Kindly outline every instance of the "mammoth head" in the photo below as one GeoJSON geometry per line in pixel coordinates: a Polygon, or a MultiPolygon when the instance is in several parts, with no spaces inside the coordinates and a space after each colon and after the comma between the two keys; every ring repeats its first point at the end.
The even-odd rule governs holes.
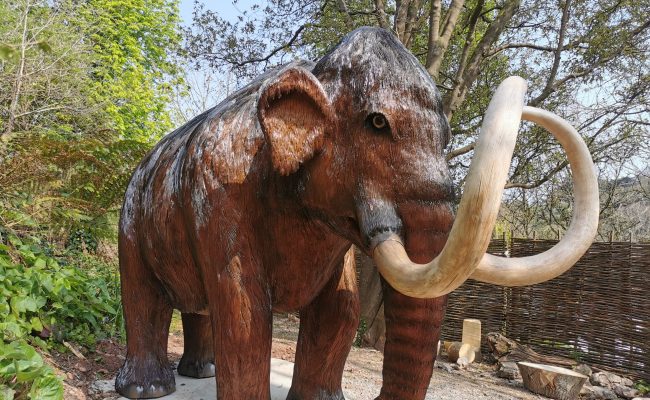
{"type": "MultiPolygon", "coordinates": [[[[436,297],[451,292],[469,278],[508,286],[532,284],[551,279],[569,269],[587,249],[595,235],[598,223],[598,193],[596,176],[588,149],[575,130],[567,123],[551,113],[524,106],[526,82],[518,77],[507,78],[498,88],[485,115],[457,214],[444,248],[431,262],[422,265],[412,262],[404,246],[413,250],[413,242],[426,247],[426,232],[448,232],[450,223],[450,181],[443,150],[449,134],[449,126],[442,110],[440,95],[430,77],[415,58],[389,32],[374,28],[362,28],[351,33],[310,71],[295,65],[288,66],[262,87],[258,105],[259,120],[270,147],[273,168],[283,175],[291,174],[305,163],[302,200],[314,215],[325,216],[327,224],[372,254],[380,273],[398,291],[413,297],[436,297]],[[538,256],[508,259],[487,255],[486,251],[496,220],[521,117],[540,124],[555,135],[566,150],[574,180],[575,214],[566,235],[555,247],[538,256]],[[431,213],[426,207],[438,209],[431,213]]],[[[437,253],[416,251],[416,260],[428,255],[437,253]]],[[[440,234],[430,248],[440,248],[440,234]]]]}

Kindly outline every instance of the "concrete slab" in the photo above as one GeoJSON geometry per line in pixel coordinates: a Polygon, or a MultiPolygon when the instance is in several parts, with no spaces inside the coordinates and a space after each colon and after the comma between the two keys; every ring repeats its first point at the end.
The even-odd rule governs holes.
{"type": "MultiPolygon", "coordinates": [[[[173,394],[163,397],[164,400],[214,400],[216,397],[216,386],[214,378],[197,379],[180,376],[175,373],[176,385],[176,390],[173,394]]],[[[285,400],[290,388],[294,364],[290,362],[278,359],[271,359],[271,400],[285,400]]],[[[103,392],[113,391],[114,385],[114,380],[96,381],[94,386],[103,392]]],[[[119,400],[127,400],[121,396],[119,400]]]]}

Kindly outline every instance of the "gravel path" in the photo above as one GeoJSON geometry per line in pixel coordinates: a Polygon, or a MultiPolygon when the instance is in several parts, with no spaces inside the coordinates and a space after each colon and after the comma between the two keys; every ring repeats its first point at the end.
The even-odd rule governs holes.
{"type": "MultiPolygon", "coordinates": [[[[452,364],[439,360],[434,370],[426,400],[472,400],[489,399],[493,400],[532,399],[547,399],[542,396],[536,395],[524,389],[520,381],[509,381],[496,377],[490,366],[481,364],[471,364],[467,370],[453,370],[452,364]]],[[[383,357],[381,353],[373,349],[353,347],[346,362],[343,379],[343,391],[354,400],[373,400],[379,393],[382,381],[381,371],[383,357]]],[[[294,362],[295,346],[298,330],[298,319],[292,316],[285,317],[276,315],[274,319],[274,336],[272,356],[294,362]]]]}

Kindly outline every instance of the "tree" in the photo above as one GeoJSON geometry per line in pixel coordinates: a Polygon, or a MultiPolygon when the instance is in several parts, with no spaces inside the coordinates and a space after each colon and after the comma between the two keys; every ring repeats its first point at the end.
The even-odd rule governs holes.
{"type": "Polygon", "coordinates": [[[103,103],[112,123],[112,127],[120,137],[153,143],[172,128],[167,108],[172,94],[171,87],[178,84],[179,71],[176,66],[173,55],[178,51],[181,38],[179,29],[178,0],[88,0],[80,15],[91,42],[94,55],[94,65],[92,73],[93,89],[97,101],[103,103]]]}
{"type": "MultiPolygon", "coordinates": [[[[650,91],[650,21],[646,18],[649,1],[607,0],[596,3],[584,0],[569,0],[554,2],[510,0],[395,0],[304,0],[298,1],[270,0],[265,7],[255,6],[244,12],[234,24],[197,3],[193,26],[186,30],[188,52],[198,65],[207,65],[214,69],[230,70],[242,79],[297,56],[317,59],[330,48],[348,31],[362,25],[375,25],[390,29],[415,54],[436,81],[443,95],[445,112],[451,120],[453,139],[447,156],[459,182],[465,174],[480,122],[492,92],[501,80],[512,73],[524,76],[530,83],[528,105],[545,108],[570,120],[588,143],[595,160],[604,173],[614,174],[612,159],[624,163],[642,156],[640,144],[647,140],[650,121],[648,95],[650,91]]],[[[554,176],[568,169],[557,143],[539,128],[524,125],[515,154],[506,198],[523,198],[522,190],[530,192],[550,181],[554,176]]],[[[537,198],[546,202],[549,196],[529,195],[526,201],[537,198]]]]}
{"type": "Polygon", "coordinates": [[[125,186],[134,168],[157,138],[169,130],[171,124],[167,110],[171,83],[179,77],[171,56],[180,42],[177,30],[176,4],[171,2],[130,2],[13,0],[0,5],[3,23],[0,27],[0,41],[6,50],[0,61],[0,185],[0,226],[9,229],[42,233],[55,241],[65,240],[70,232],[80,229],[107,234],[114,232],[115,216],[121,202],[125,186]],[[94,18],[100,18],[100,26],[94,18]]]}
{"type": "Polygon", "coordinates": [[[88,46],[84,44],[83,36],[67,26],[68,18],[72,5],[64,2],[53,8],[41,1],[28,0],[10,2],[2,5],[0,11],[6,19],[1,29],[0,34],[9,51],[7,59],[0,63],[0,116],[0,135],[7,136],[17,131],[21,132],[37,130],[55,126],[70,126],[72,121],[60,118],[64,115],[74,115],[77,123],[84,119],[89,120],[95,119],[96,109],[85,101],[86,85],[90,82],[86,78],[86,65],[91,62],[88,53],[88,46]]]}

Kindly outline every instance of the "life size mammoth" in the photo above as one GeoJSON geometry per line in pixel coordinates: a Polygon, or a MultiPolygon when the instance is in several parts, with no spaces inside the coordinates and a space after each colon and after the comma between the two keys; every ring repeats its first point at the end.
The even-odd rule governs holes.
{"type": "Polygon", "coordinates": [[[174,391],[174,378],[166,354],[169,323],[173,308],[181,310],[186,347],[177,372],[199,378],[215,375],[219,399],[268,399],[273,311],[300,311],[300,329],[290,399],[342,399],[341,374],[360,319],[355,274],[348,252],[352,243],[373,257],[386,283],[384,304],[387,323],[381,399],[423,399],[430,380],[447,294],[469,278],[505,285],[525,285],[548,280],[569,268],[587,248],[595,233],[598,207],[596,181],[587,148],[570,126],[550,113],[523,106],[526,84],[521,78],[509,78],[499,87],[487,112],[455,221],[451,208],[453,192],[443,150],[451,132],[435,84],[415,58],[388,31],[365,27],[348,34],[339,45],[317,63],[295,62],[267,73],[164,138],[141,163],[128,186],[119,231],[121,281],[127,334],[127,358],[116,379],[116,391],[130,398],[159,397],[174,391]],[[521,259],[503,259],[485,254],[497,213],[521,114],[554,132],[567,150],[575,182],[575,215],[567,234],[557,246],[542,255],[521,259]]]}

